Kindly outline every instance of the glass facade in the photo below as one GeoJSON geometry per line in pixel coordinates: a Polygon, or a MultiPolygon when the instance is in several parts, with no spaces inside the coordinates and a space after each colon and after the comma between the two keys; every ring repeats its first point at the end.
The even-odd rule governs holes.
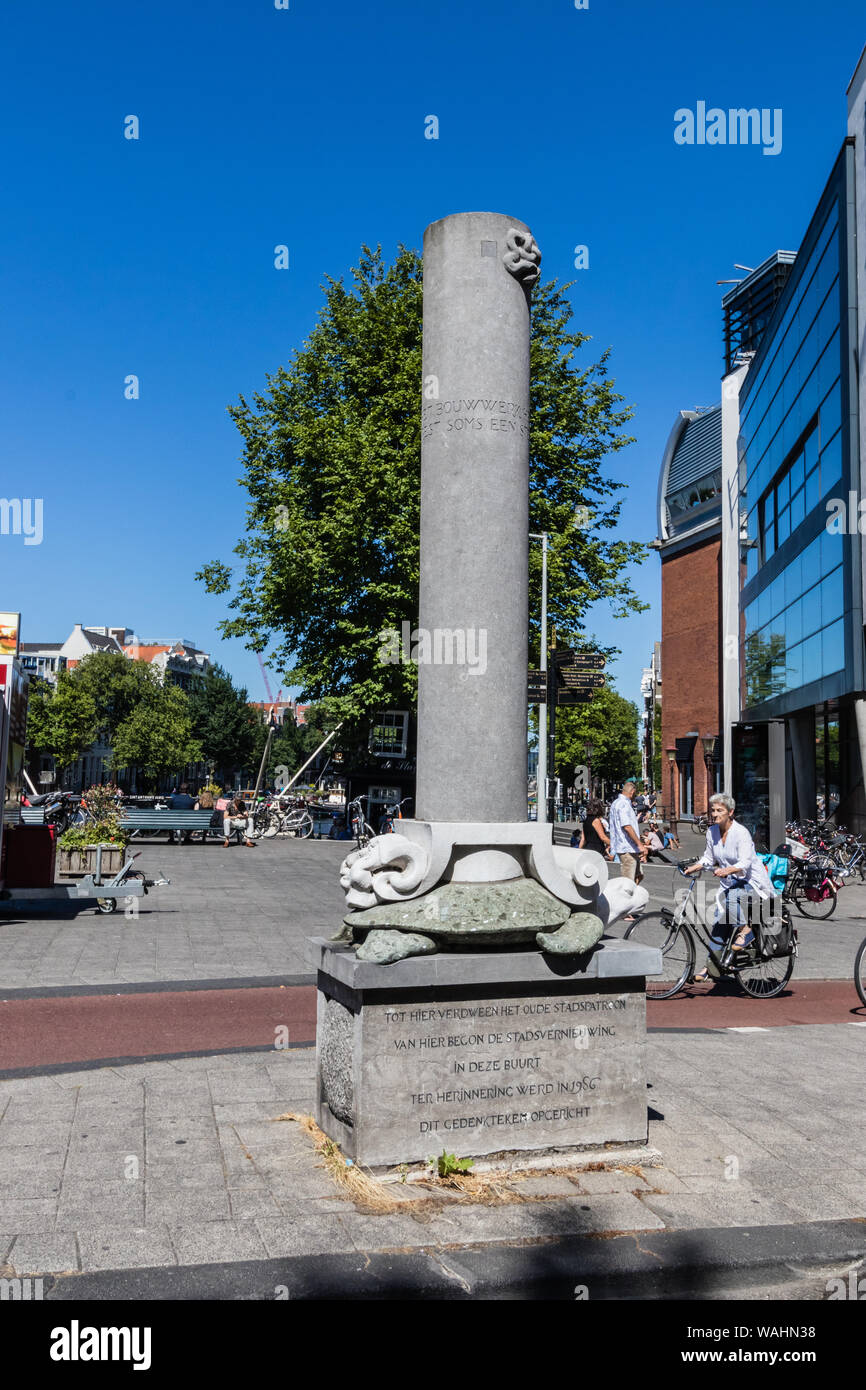
{"type": "Polygon", "coordinates": [[[839,196],[829,202],[811,251],[797,261],[786,290],[787,306],[757,362],[747,374],[741,399],[740,488],[748,511],[743,644],[744,704],[749,708],[845,668],[845,586],[843,582],[843,536],[825,532],[826,500],[841,493],[843,482],[841,399],[841,322],[839,196]]]}

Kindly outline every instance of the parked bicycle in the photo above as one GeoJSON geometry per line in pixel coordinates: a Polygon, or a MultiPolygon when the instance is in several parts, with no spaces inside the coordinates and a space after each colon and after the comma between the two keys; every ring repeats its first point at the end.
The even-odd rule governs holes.
{"type": "Polygon", "coordinates": [[[362,802],[369,802],[369,796],[360,796],[349,803],[347,807],[347,814],[349,827],[359,849],[365,848],[371,839],[375,837],[377,832],[367,819],[362,802]]]}
{"type": "Polygon", "coordinates": [[[402,808],[413,800],[410,796],[391,806],[386,806],[383,816],[380,822],[380,834],[394,833],[394,822],[403,819],[403,812],[402,808]]]}
{"type": "MultiPolygon", "coordinates": [[[[706,950],[708,972],[713,979],[728,978],[736,981],[747,995],[758,998],[770,998],[782,992],[792,975],[798,948],[796,930],[792,927],[790,912],[778,898],[764,900],[741,894],[738,899],[752,911],[750,925],[754,935],[754,941],[735,951],[732,945],[743,924],[739,920],[707,924],[703,918],[712,914],[698,911],[697,875],[686,875],[681,865],[677,870],[680,882],[675,898],[676,908],[642,914],[626,931],[625,939],[656,947],[662,951],[662,972],[660,977],[646,978],[647,998],[666,999],[678,993],[694,976],[696,959],[696,936],[706,950]]],[[[716,896],[714,892],[711,911],[715,909],[716,896]]]]}
{"type": "Polygon", "coordinates": [[[263,838],[272,838],[278,836],[292,836],[296,838],[309,838],[313,833],[314,821],[304,802],[277,796],[259,806],[253,814],[253,821],[256,832],[263,838]]]}
{"type": "Polygon", "coordinates": [[[859,997],[864,1006],[866,1006],[866,938],[864,938],[858,949],[855,960],[855,983],[859,997]]]}

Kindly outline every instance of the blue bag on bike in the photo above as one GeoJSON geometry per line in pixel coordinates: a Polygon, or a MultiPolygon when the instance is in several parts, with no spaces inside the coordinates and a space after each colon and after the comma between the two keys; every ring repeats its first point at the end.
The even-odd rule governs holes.
{"type": "Polygon", "coordinates": [[[773,886],[777,891],[782,892],[786,885],[788,870],[788,860],[784,857],[776,854],[760,853],[756,856],[766,865],[773,886]]]}

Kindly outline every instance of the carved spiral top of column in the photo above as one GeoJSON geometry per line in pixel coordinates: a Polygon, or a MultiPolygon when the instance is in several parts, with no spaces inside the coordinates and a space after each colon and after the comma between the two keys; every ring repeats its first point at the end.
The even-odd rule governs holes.
{"type": "Polygon", "coordinates": [[[503,263],[508,271],[525,286],[532,286],[540,276],[541,253],[532,234],[516,228],[510,228],[506,237],[507,250],[503,255],[503,263]]]}

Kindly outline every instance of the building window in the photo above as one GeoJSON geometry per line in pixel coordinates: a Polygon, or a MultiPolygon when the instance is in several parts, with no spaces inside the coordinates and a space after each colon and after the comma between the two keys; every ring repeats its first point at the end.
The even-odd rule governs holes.
{"type": "Polygon", "coordinates": [[[694,769],[692,761],[679,764],[679,816],[685,818],[694,816],[694,769]]]}
{"type": "Polygon", "coordinates": [[[389,711],[384,712],[370,730],[369,752],[378,757],[405,757],[407,748],[409,714],[404,711],[389,711]]]}

